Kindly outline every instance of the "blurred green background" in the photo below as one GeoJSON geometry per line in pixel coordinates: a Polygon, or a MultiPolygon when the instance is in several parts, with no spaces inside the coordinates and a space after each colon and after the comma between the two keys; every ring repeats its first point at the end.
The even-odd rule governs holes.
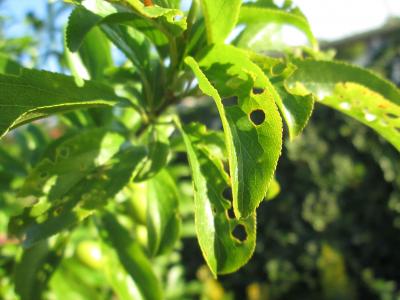
{"type": "MultiPolygon", "coordinates": [[[[181,175],[181,192],[188,200],[181,203],[185,237],[173,253],[155,262],[163,279],[168,299],[247,299],[251,300],[304,299],[365,299],[400,300],[400,156],[392,146],[382,140],[369,129],[325,107],[317,106],[310,123],[300,138],[286,143],[276,176],[281,188],[280,194],[274,199],[262,204],[258,212],[258,239],[255,254],[248,264],[235,274],[224,276],[215,281],[207,270],[193,232],[193,218],[190,205],[190,184],[184,167],[173,171],[181,175]]],[[[70,9],[61,2],[34,1],[40,8],[19,11],[18,16],[4,9],[9,1],[3,0],[0,4],[0,55],[9,54],[25,65],[65,72],[62,50],[62,27],[70,9]]],[[[15,267],[14,262],[18,251],[14,241],[7,238],[7,223],[10,215],[19,209],[14,197],[27,170],[37,161],[43,151],[43,142],[59,135],[59,128],[53,126],[51,131],[46,123],[26,126],[0,144],[0,299],[16,299],[8,276],[15,267]]],[[[400,22],[394,18],[382,28],[344,39],[323,44],[326,49],[334,48],[337,52],[337,58],[366,66],[400,85],[400,22]]],[[[55,292],[45,296],[49,299],[110,299],[109,291],[102,284],[102,275],[95,272],[90,264],[84,264],[79,254],[83,239],[90,237],[92,224],[88,221],[84,227],[74,232],[69,253],[49,281],[55,292]]],[[[208,113],[209,123],[213,125],[213,115],[208,113]]],[[[185,118],[192,120],[197,116],[189,114],[185,118]]],[[[208,106],[197,108],[197,115],[200,109],[209,110],[208,106]]]]}

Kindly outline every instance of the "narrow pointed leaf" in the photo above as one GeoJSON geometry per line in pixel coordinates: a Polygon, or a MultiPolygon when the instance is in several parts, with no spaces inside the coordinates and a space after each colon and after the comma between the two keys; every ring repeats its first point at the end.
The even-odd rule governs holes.
{"type": "Polygon", "coordinates": [[[179,197],[177,188],[173,179],[169,173],[165,171],[162,171],[156,176],[146,182],[147,188],[147,218],[148,244],[148,248],[151,255],[154,256],[164,253],[171,250],[179,236],[180,224],[180,220],[178,214],[179,197]]]}
{"type": "Polygon", "coordinates": [[[245,264],[250,258],[255,248],[256,232],[256,221],[255,212],[247,217],[238,220],[228,215],[232,205],[229,200],[224,198],[224,192],[229,186],[229,178],[223,168],[222,162],[212,157],[209,152],[204,146],[194,143],[184,129],[180,128],[185,143],[192,174],[194,188],[195,208],[195,217],[197,237],[204,257],[209,267],[214,275],[234,272],[245,264]],[[235,237],[235,231],[239,229],[243,231],[241,237],[235,237]]]}
{"type": "Polygon", "coordinates": [[[199,86],[202,91],[213,98],[218,109],[224,130],[228,153],[230,174],[232,183],[233,201],[236,217],[249,217],[263,199],[274,173],[281,152],[282,142],[282,121],[274,101],[274,92],[262,70],[252,63],[245,53],[225,45],[212,47],[201,60],[199,66],[193,58],[186,58],[186,63],[191,67],[199,82],[199,86]],[[228,106],[227,98],[237,99],[237,103],[228,106]]]}
{"type": "Polygon", "coordinates": [[[118,256],[119,260],[138,288],[143,299],[150,300],[158,300],[163,299],[161,287],[158,279],[154,273],[150,261],[141,248],[140,244],[135,240],[129,237],[129,232],[119,224],[117,220],[110,214],[105,214],[102,218],[102,223],[106,231],[102,233],[104,240],[114,248],[118,256]]]}
{"type": "Polygon", "coordinates": [[[102,84],[92,81],[85,81],[82,87],[78,87],[75,83],[74,78],[59,74],[42,71],[23,69],[21,75],[17,76],[11,75],[0,75],[0,86],[1,90],[0,99],[0,136],[4,136],[9,130],[18,126],[36,119],[46,117],[51,114],[58,113],[74,109],[102,106],[113,106],[119,98],[114,94],[113,90],[102,84]]]}
{"type": "Polygon", "coordinates": [[[202,7],[206,25],[208,41],[210,44],[217,43],[223,43],[230,33],[234,28],[238,19],[240,9],[242,0],[201,0],[202,7]]]}
{"type": "Polygon", "coordinates": [[[314,106],[314,98],[310,95],[299,95],[289,92],[282,82],[293,73],[296,68],[293,64],[284,65],[280,60],[262,55],[261,55],[248,51],[250,59],[262,69],[266,76],[270,76],[273,81],[277,82],[276,84],[272,85],[269,79],[267,83],[274,96],[274,99],[288,127],[290,139],[293,139],[300,134],[307,124],[312,114],[314,106]]]}
{"type": "Polygon", "coordinates": [[[41,242],[34,247],[24,250],[19,260],[16,264],[14,271],[15,285],[15,289],[21,300],[32,300],[41,299],[47,287],[48,281],[60,262],[62,257],[61,255],[63,251],[61,243],[52,249],[46,242],[41,242]]]}
{"type": "Polygon", "coordinates": [[[294,62],[298,68],[294,74],[287,81],[288,87],[295,93],[301,93],[303,94],[312,93],[320,103],[329,106],[342,112],[372,128],[384,138],[400,150],[400,90],[391,83],[383,79],[369,71],[353,66],[338,62],[305,60],[294,62]]]}

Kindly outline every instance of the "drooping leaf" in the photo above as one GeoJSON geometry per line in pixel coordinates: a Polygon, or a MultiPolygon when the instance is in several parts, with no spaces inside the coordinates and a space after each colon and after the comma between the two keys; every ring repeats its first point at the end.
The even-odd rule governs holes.
{"type": "Polygon", "coordinates": [[[207,33],[208,40],[209,44],[218,43],[223,43],[235,26],[238,19],[240,9],[242,2],[241,0],[201,0],[202,7],[207,33]]]}
{"type": "Polygon", "coordinates": [[[297,69],[293,75],[287,79],[287,84],[290,90],[294,93],[305,95],[311,93],[315,96],[319,103],[327,105],[344,113],[358,120],[373,129],[400,150],[400,90],[392,84],[369,71],[343,63],[328,61],[300,60],[295,62],[297,69]]]}
{"type": "Polygon", "coordinates": [[[193,58],[186,58],[186,63],[191,67],[199,82],[199,86],[202,91],[213,98],[218,109],[224,130],[229,160],[230,175],[232,183],[233,203],[236,217],[247,217],[251,215],[264,197],[275,170],[282,146],[282,121],[274,101],[274,91],[261,69],[251,62],[244,52],[225,45],[219,45],[211,48],[201,60],[199,66],[193,58]],[[235,103],[229,103],[229,99],[233,99],[235,103]]]}
{"type": "Polygon", "coordinates": [[[240,47],[254,49],[259,51],[266,50],[280,50],[275,47],[283,47],[277,41],[277,36],[282,35],[282,30],[283,26],[293,26],[305,34],[312,47],[316,49],[318,48],[318,43],[312,32],[309,24],[306,18],[301,14],[294,12],[288,12],[278,9],[262,7],[258,7],[254,5],[244,5],[241,9],[238,23],[246,25],[246,27],[236,40],[236,44],[240,47]]]}
{"type": "Polygon", "coordinates": [[[152,266],[148,258],[143,251],[139,243],[131,237],[128,231],[118,223],[118,221],[111,214],[105,213],[102,218],[102,223],[105,229],[102,233],[103,238],[109,245],[115,249],[120,262],[126,271],[135,283],[142,299],[151,300],[156,300],[163,299],[160,283],[153,271],[152,266]]]}
{"type": "Polygon", "coordinates": [[[28,207],[20,215],[13,217],[10,223],[10,232],[16,235],[24,235],[24,245],[28,247],[40,240],[55,234],[78,223],[95,212],[97,208],[103,207],[107,201],[122,189],[135,175],[135,170],[139,169],[145,155],[144,148],[131,148],[117,152],[122,139],[112,134],[104,134],[99,136],[91,135],[93,139],[87,138],[87,142],[82,142],[83,135],[64,143],[59,147],[54,161],[48,160],[43,161],[32,173],[21,192],[28,207]]]}
{"type": "Polygon", "coordinates": [[[147,218],[148,248],[151,255],[154,256],[165,253],[173,247],[179,236],[180,224],[180,219],[178,215],[179,196],[175,182],[169,173],[166,170],[162,171],[156,176],[146,182],[147,188],[147,218]]]}
{"type": "Polygon", "coordinates": [[[11,75],[0,75],[0,85],[1,89],[0,100],[0,136],[3,136],[11,129],[36,119],[46,117],[51,114],[58,113],[70,110],[90,107],[107,106],[115,105],[120,98],[115,95],[113,90],[102,84],[92,81],[85,81],[82,87],[78,87],[75,83],[72,77],[59,74],[42,71],[23,69],[21,75],[17,76],[11,75]]]}
{"type": "Polygon", "coordinates": [[[200,143],[194,143],[184,129],[180,127],[186,148],[191,169],[194,188],[195,210],[195,217],[197,237],[204,257],[209,267],[214,275],[234,272],[245,264],[250,258],[254,250],[256,237],[256,223],[255,212],[246,217],[239,220],[232,216],[232,205],[226,191],[229,190],[229,178],[224,170],[222,162],[211,155],[209,150],[205,146],[200,143]]]}

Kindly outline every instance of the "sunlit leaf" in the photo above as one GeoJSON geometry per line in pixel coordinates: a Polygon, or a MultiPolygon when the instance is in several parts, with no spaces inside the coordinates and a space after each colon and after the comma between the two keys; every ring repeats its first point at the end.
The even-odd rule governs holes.
{"type": "Polygon", "coordinates": [[[278,50],[277,47],[282,47],[277,40],[277,37],[282,36],[283,26],[293,26],[305,34],[312,47],[316,48],[318,47],[318,43],[312,32],[309,24],[306,18],[301,14],[293,12],[287,12],[279,9],[260,7],[253,5],[244,5],[241,9],[238,23],[246,25],[246,27],[239,37],[236,40],[236,44],[240,47],[249,48],[259,50],[278,50]]]}
{"type": "Polygon", "coordinates": [[[208,41],[210,44],[215,43],[223,43],[235,26],[238,19],[240,9],[242,2],[241,0],[232,0],[228,1],[224,0],[201,0],[202,7],[204,16],[207,33],[208,41]]]}
{"type": "Polygon", "coordinates": [[[264,197],[275,170],[282,146],[282,122],[277,108],[274,101],[274,91],[261,69],[251,62],[244,52],[228,46],[220,45],[211,48],[202,58],[198,65],[193,58],[187,58],[186,63],[191,67],[199,82],[199,86],[202,91],[213,98],[218,109],[224,130],[229,160],[230,177],[232,182],[233,201],[236,217],[246,217],[251,215],[264,197]]]}
{"type": "Polygon", "coordinates": [[[344,113],[358,120],[373,129],[398,149],[400,150],[400,90],[395,86],[389,82],[366,70],[343,63],[326,61],[301,60],[294,62],[298,68],[294,74],[287,80],[287,84],[291,89],[293,93],[302,94],[312,93],[321,104],[327,105],[344,113]]]}

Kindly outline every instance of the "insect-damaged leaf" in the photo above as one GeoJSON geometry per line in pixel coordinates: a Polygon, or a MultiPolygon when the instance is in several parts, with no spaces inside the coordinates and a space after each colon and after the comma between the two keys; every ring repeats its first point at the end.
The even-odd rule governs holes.
{"type": "Polygon", "coordinates": [[[20,193],[27,206],[21,214],[12,218],[9,227],[11,234],[24,236],[24,245],[28,247],[40,240],[51,236],[78,223],[95,212],[96,209],[104,206],[109,198],[113,197],[117,193],[130,181],[141,164],[145,156],[144,148],[138,147],[118,151],[123,139],[117,134],[96,129],[84,133],[64,142],[57,148],[55,158],[43,160],[29,175],[20,193]]]}
{"type": "Polygon", "coordinates": [[[191,138],[185,131],[185,129],[180,128],[185,143],[189,161],[192,172],[192,176],[194,187],[195,209],[195,222],[198,240],[205,259],[213,274],[221,274],[233,272],[245,264],[250,258],[254,250],[256,237],[256,221],[255,212],[244,218],[237,220],[229,214],[232,204],[224,197],[229,197],[226,192],[229,187],[229,177],[224,171],[222,162],[211,155],[209,150],[203,144],[193,142],[191,138]]]}
{"type": "Polygon", "coordinates": [[[224,130],[228,154],[230,174],[232,184],[233,202],[236,217],[247,217],[251,215],[264,197],[276,168],[277,162],[281,152],[282,142],[282,121],[275,103],[272,88],[264,74],[257,66],[250,61],[244,52],[225,45],[219,45],[211,48],[202,58],[199,64],[192,58],[187,58],[186,63],[191,67],[199,82],[199,86],[202,91],[213,98],[218,109],[224,130]],[[230,103],[226,100],[234,98],[237,103],[230,103]]]}
{"type": "Polygon", "coordinates": [[[294,62],[298,68],[294,74],[287,79],[287,84],[293,92],[303,94],[312,93],[320,103],[329,106],[342,112],[358,120],[373,129],[398,149],[400,151],[400,90],[395,86],[389,82],[366,70],[343,63],[329,61],[299,60],[294,62]]]}
{"type": "Polygon", "coordinates": [[[20,76],[8,75],[0,75],[0,137],[7,133],[11,129],[36,119],[46,117],[51,114],[77,109],[100,106],[113,106],[119,99],[109,87],[94,81],[85,81],[82,87],[77,86],[73,77],[42,71],[22,69],[20,76]]]}
{"type": "Polygon", "coordinates": [[[255,53],[251,51],[247,51],[248,54],[251,60],[261,68],[267,76],[271,78],[271,81],[276,82],[273,86],[271,82],[267,81],[267,84],[272,92],[275,101],[287,125],[290,139],[294,138],[300,134],[307,124],[312,114],[314,106],[314,98],[310,95],[298,95],[290,92],[283,83],[284,79],[291,75],[295,71],[296,67],[292,63],[286,64],[277,59],[255,53]]]}

